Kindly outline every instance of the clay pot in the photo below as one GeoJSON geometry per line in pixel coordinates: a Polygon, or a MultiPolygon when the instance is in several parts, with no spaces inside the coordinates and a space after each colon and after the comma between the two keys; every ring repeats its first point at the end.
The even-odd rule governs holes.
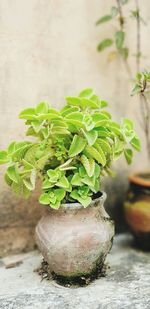
{"type": "Polygon", "coordinates": [[[114,234],[114,224],[105,211],[103,205],[106,198],[106,193],[100,193],[98,198],[94,199],[86,209],[81,204],[77,203],[63,204],[57,211],[50,208],[47,209],[47,213],[39,222],[36,228],[36,241],[39,248],[45,259],[49,265],[50,272],[55,275],[67,278],[73,278],[85,275],[89,275],[96,272],[97,268],[102,269],[106,257],[111,248],[114,234]]]}
{"type": "Polygon", "coordinates": [[[135,242],[137,246],[144,250],[150,250],[150,173],[139,173],[137,174],[131,175],[129,178],[130,185],[126,200],[124,207],[126,220],[135,239],[135,242]]]}

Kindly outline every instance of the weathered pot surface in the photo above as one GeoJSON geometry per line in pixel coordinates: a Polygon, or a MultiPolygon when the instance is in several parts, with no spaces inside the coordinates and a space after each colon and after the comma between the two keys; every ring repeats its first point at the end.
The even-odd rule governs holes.
{"type": "Polygon", "coordinates": [[[136,245],[142,249],[146,250],[150,250],[150,172],[145,172],[147,173],[140,173],[134,174],[129,177],[130,186],[128,191],[124,209],[125,210],[125,214],[126,220],[135,239],[136,245]]]}
{"type": "Polygon", "coordinates": [[[92,202],[87,208],[83,208],[83,206],[78,203],[62,204],[58,211],[48,208],[46,215],[41,218],[36,228],[36,241],[39,248],[48,264],[51,273],[60,276],[71,278],[78,277],[82,275],[88,275],[92,274],[98,269],[102,268],[106,257],[111,248],[114,234],[114,222],[110,219],[103,206],[106,197],[106,193],[99,193],[99,197],[92,201],[92,202]]]}

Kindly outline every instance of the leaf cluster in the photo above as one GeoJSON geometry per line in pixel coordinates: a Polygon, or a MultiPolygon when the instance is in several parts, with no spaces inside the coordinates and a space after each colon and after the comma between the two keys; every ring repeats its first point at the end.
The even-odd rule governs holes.
{"type": "Polygon", "coordinates": [[[107,175],[112,175],[111,166],[113,161],[117,159],[123,154],[130,165],[132,158],[132,148],[140,151],[140,141],[134,131],[133,124],[129,119],[123,119],[120,125],[112,119],[110,113],[106,110],[107,102],[101,99],[94,93],[92,89],[84,89],[77,97],[66,97],[66,103],[61,110],[54,109],[48,104],[44,102],[39,103],[35,108],[27,108],[20,113],[19,118],[24,120],[27,127],[26,135],[31,136],[33,141],[12,142],[6,150],[0,151],[0,165],[5,163],[8,165],[5,176],[6,183],[18,194],[22,194],[27,198],[35,188],[36,184],[37,178],[41,178],[41,193],[39,200],[41,204],[50,205],[53,209],[58,209],[62,203],[79,201],[85,208],[90,204],[93,195],[99,191],[102,176],[107,175]]]}

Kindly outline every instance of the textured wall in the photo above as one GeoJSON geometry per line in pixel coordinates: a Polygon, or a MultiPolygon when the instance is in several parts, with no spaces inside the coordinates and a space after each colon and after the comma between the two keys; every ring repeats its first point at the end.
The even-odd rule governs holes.
{"type": "MultiPolygon", "coordinates": [[[[77,94],[83,87],[92,87],[105,99],[110,100],[110,107],[116,119],[126,115],[134,118],[138,111],[138,104],[135,99],[130,99],[130,90],[128,77],[119,59],[108,64],[106,53],[99,55],[96,50],[96,46],[99,40],[111,34],[115,29],[108,24],[103,27],[95,27],[95,21],[102,15],[108,12],[110,6],[115,1],[66,0],[68,1],[54,0],[0,0],[0,7],[0,148],[4,149],[11,140],[21,140],[24,136],[24,124],[16,118],[21,109],[34,105],[41,100],[51,101],[53,106],[58,107],[62,105],[64,96],[77,94]]],[[[20,246],[25,250],[33,245],[33,226],[44,210],[36,203],[36,195],[25,203],[21,198],[17,199],[9,190],[4,183],[2,167],[0,183],[0,247],[1,253],[10,250],[17,251],[20,246]]],[[[124,180],[123,173],[126,168],[123,160],[117,164],[119,184],[118,190],[118,180],[108,183],[107,190],[112,192],[108,207],[112,207],[116,202],[117,192],[122,198],[121,184],[124,180]]],[[[148,55],[150,51],[149,37],[150,25],[143,29],[143,39],[142,44],[145,49],[145,62],[149,63],[148,55]]],[[[150,16],[150,4],[149,0],[144,0],[141,4],[143,13],[148,20],[150,16]]],[[[128,44],[132,45],[134,41],[134,21],[130,23],[128,44]]],[[[140,153],[136,158],[133,168],[139,167],[140,153]]],[[[145,164],[144,150],[140,164],[145,164]]],[[[134,64],[135,58],[131,57],[130,62],[134,64]]]]}

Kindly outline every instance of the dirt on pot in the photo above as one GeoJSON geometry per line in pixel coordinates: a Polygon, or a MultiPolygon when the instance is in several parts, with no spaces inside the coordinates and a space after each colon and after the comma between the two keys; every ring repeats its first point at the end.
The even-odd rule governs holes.
{"type": "Polygon", "coordinates": [[[50,273],[50,271],[48,263],[43,259],[42,263],[41,261],[41,266],[37,269],[34,271],[37,272],[41,277],[41,281],[43,281],[45,279],[49,281],[54,280],[60,285],[67,287],[81,287],[89,285],[91,282],[97,279],[108,276],[107,275],[107,271],[109,270],[110,266],[106,263],[105,263],[102,268],[101,265],[97,265],[96,269],[92,274],[88,275],[82,275],[77,277],[73,277],[69,279],[68,277],[59,276],[54,273],[50,273]]]}

